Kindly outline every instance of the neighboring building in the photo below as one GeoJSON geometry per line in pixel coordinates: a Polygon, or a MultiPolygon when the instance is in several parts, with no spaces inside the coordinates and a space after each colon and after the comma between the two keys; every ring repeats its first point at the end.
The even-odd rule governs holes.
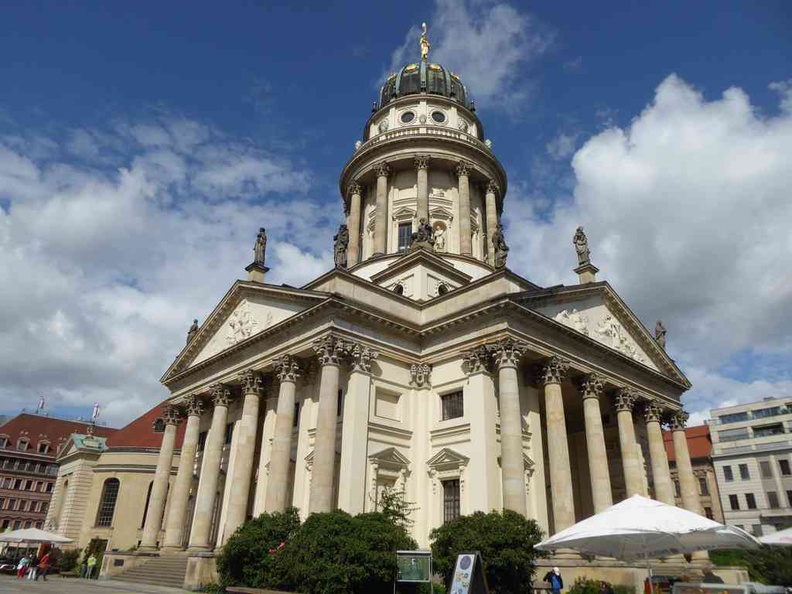
{"type": "Polygon", "coordinates": [[[792,397],[767,399],[757,402],[712,410],[709,424],[713,442],[713,458],[724,515],[727,523],[738,526],[758,536],[771,533],[792,525],[792,397]]]}
{"type": "MultiPolygon", "coordinates": [[[[685,432],[692,465],[697,482],[699,497],[702,508],[701,513],[709,518],[722,523],[724,520],[712,458],[712,443],[708,425],[701,425],[686,428],[685,432]]],[[[676,461],[671,432],[664,431],[664,440],[675,490],[675,498],[678,505],[682,504],[681,488],[676,461]]]]}
{"type": "MultiPolygon", "coordinates": [[[[0,530],[35,527],[42,528],[49,509],[58,468],[56,460],[57,453],[73,432],[85,432],[88,425],[82,422],[65,420],[38,414],[23,413],[0,426],[0,530]]],[[[100,435],[109,435],[115,430],[99,426],[95,431],[100,435]]]]}
{"type": "MultiPolygon", "coordinates": [[[[201,326],[190,328],[185,346],[161,379],[172,395],[150,415],[162,414],[163,436],[146,435],[151,420],[82,454],[78,443],[63,459],[63,484],[71,455],[93,474],[79,540],[101,538],[118,551],[140,544],[140,552],[186,553],[186,587],[212,580],[213,553],[246,519],[294,504],[303,516],[339,508],[353,514],[375,510],[383,488],[403,489],[414,506],[412,534],[426,548],[431,530],[462,514],[508,508],[533,519],[550,535],[633,494],[651,495],[672,505],[676,502],[660,425],[671,424],[680,472],[683,506],[700,513],[701,506],[688,452],[680,397],[691,385],[663,348],[664,334],[657,341],[607,282],[597,280],[582,228],[568,254],[580,283],[544,288],[508,269],[501,220],[508,180],[459,77],[424,58],[387,78],[354,153],[341,172],[340,186],[347,224],[339,229],[335,247],[336,267],[300,288],[265,282],[265,233],[260,232],[246,280],[236,281],[201,326]],[[131,432],[129,447],[119,447],[119,438],[131,432]]],[[[118,554],[104,557],[103,575],[114,575],[142,559],[118,554]]]]}

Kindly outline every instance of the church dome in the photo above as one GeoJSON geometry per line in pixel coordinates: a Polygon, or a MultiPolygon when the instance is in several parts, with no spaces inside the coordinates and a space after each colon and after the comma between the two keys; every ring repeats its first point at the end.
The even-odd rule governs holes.
{"type": "Polygon", "coordinates": [[[397,73],[391,74],[381,88],[379,101],[375,109],[379,109],[392,101],[403,96],[424,93],[443,96],[457,102],[469,110],[475,110],[473,103],[468,96],[467,91],[460,78],[455,74],[441,65],[422,60],[420,62],[406,65],[397,73]]]}

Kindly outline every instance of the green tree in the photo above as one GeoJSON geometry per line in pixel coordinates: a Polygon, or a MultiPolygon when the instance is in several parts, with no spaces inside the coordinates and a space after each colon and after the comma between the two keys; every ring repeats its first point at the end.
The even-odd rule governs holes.
{"type": "Polygon", "coordinates": [[[757,581],[770,585],[792,586],[792,547],[784,547],[764,546],[755,550],[736,550],[714,551],[710,552],[710,558],[714,564],[721,566],[742,566],[746,568],[752,581],[757,581]]]}
{"type": "Polygon", "coordinates": [[[491,591],[497,594],[530,594],[535,567],[535,560],[542,555],[532,547],[542,539],[542,532],[534,520],[530,520],[513,511],[506,510],[501,513],[494,511],[487,514],[479,512],[453,520],[432,531],[431,535],[434,569],[444,576],[446,587],[450,588],[457,555],[464,551],[479,551],[482,556],[486,577],[491,591]]]}
{"type": "Polygon", "coordinates": [[[398,490],[388,487],[381,492],[377,503],[378,510],[384,515],[398,525],[409,531],[415,522],[411,518],[412,511],[416,511],[417,507],[414,503],[406,501],[406,492],[404,489],[398,490]]]}
{"type": "Polygon", "coordinates": [[[218,574],[222,585],[238,585],[256,588],[275,587],[286,588],[292,586],[288,581],[288,572],[284,565],[282,552],[299,529],[300,522],[297,510],[292,507],[281,513],[266,513],[245,523],[228,540],[217,559],[218,574]]]}

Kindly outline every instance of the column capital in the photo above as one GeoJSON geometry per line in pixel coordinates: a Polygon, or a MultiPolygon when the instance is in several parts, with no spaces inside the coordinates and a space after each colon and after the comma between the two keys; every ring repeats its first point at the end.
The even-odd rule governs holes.
{"type": "Polygon", "coordinates": [[[460,161],[456,167],[456,173],[458,177],[464,176],[468,176],[473,169],[473,165],[464,161],[460,161]]]}
{"type": "Polygon", "coordinates": [[[552,356],[546,362],[543,367],[543,380],[545,385],[550,384],[560,384],[564,378],[569,368],[569,363],[565,360],[557,356],[552,356]]]}
{"type": "Polygon", "coordinates": [[[487,181],[486,188],[486,193],[498,194],[499,190],[499,186],[495,180],[491,179],[487,181]]]}
{"type": "Polygon", "coordinates": [[[644,411],[645,421],[647,423],[654,422],[661,423],[663,415],[663,408],[657,400],[651,400],[646,403],[644,411]]]}
{"type": "Polygon", "coordinates": [[[181,418],[178,410],[175,406],[169,405],[165,405],[162,410],[163,418],[166,425],[177,425],[181,422],[181,418]]]}
{"type": "Polygon", "coordinates": [[[420,364],[412,364],[410,368],[411,378],[410,385],[417,388],[427,387],[431,387],[430,378],[432,367],[428,364],[422,363],[420,364]]]}
{"type": "Polygon", "coordinates": [[[228,407],[231,400],[231,391],[228,386],[220,383],[210,386],[210,394],[215,407],[228,407]]]}
{"type": "Polygon", "coordinates": [[[250,369],[244,371],[239,375],[239,379],[242,386],[242,390],[243,394],[252,394],[261,395],[263,388],[263,381],[260,374],[250,369]]]}
{"type": "Polygon", "coordinates": [[[675,431],[684,431],[689,417],[689,414],[683,410],[679,410],[672,413],[669,418],[669,426],[672,432],[675,431]]]}
{"type": "Polygon", "coordinates": [[[470,375],[483,372],[489,372],[490,368],[491,357],[486,347],[480,346],[467,351],[463,352],[463,358],[467,368],[467,374],[470,375]]]}
{"type": "Polygon", "coordinates": [[[374,165],[373,169],[377,177],[388,177],[391,170],[387,162],[382,162],[374,165]]]}
{"type": "Polygon", "coordinates": [[[329,334],[315,341],[312,345],[313,350],[316,352],[320,365],[334,365],[338,366],[343,358],[348,354],[348,345],[333,335],[329,334]]]}
{"type": "Polygon", "coordinates": [[[289,382],[295,383],[300,374],[300,368],[295,358],[291,355],[285,354],[275,360],[274,364],[276,376],[280,383],[289,382]]]}
{"type": "Polygon", "coordinates": [[[188,416],[196,416],[200,417],[203,411],[203,403],[199,397],[195,395],[190,395],[185,403],[186,411],[188,416]]]}
{"type": "Polygon", "coordinates": [[[615,395],[615,407],[618,413],[623,411],[632,412],[634,406],[637,400],[637,394],[631,387],[623,387],[618,389],[615,395]]]}
{"type": "Polygon", "coordinates": [[[526,343],[508,337],[493,344],[487,346],[495,366],[499,369],[503,367],[517,367],[521,357],[525,353],[528,348],[526,343]]]}
{"type": "Polygon", "coordinates": [[[357,181],[353,181],[348,185],[347,190],[347,194],[351,196],[352,195],[356,195],[360,196],[362,191],[362,187],[357,181]]]}
{"type": "Polygon", "coordinates": [[[590,398],[594,398],[599,399],[603,391],[604,384],[600,376],[596,373],[591,373],[585,376],[580,386],[580,390],[583,400],[590,398]]]}
{"type": "Polygon", "coordinates": [[[352,345],[349,353],[351,358],[351,370],[354,372],[371,373],[371,363],[378,358],[380,352],[365,345],[356,343],[352,345]]]}
{"type": "Polygon", "coordinates": [[[416,169],[427,169],[429,164],[430,159],[430,155],[417,155],[414,157],[414,161],[416,169]]]}

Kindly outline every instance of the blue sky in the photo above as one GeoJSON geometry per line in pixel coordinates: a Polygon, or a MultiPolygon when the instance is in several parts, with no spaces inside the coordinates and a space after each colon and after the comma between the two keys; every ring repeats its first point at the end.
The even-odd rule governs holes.
{"type": "Polygon", "coordinates": [[[247,263],[250,240],[262,223],[272,230],[273,279],[298,284],[329,268],[332,231],[342,217],[336,177],[360,135],[383,75],[418,56],[417,33],[421,20],[428,22],[433,57],[459,73],[476,100],[485,130],[511,179],[505,219],[513,238],[512,268],[539,283],[572,282],[569,239],[576,224],[585,224],[602,277],[609,280],[650,327],[661,316],[669,328],[669,350],[696,383],[687,403],[698,420],[714,405],[792,392],[790,290],[788,226],[792,219],[790,203],[792,9],[787,2],[535,3],[437,0],[433,3],[403,2],[385,8],[375,3],[272,5],[265,3],[10,3],[1,7],[0,33],[0,278],[10,290],[0,297],[0,412],[12,414],[46,394],[52,411],[87,415],[94,400],[102,403],[108,422],[124,423],[165,396],[157,380],[177,352],[192,318],[205,316],[247,263]]]}

